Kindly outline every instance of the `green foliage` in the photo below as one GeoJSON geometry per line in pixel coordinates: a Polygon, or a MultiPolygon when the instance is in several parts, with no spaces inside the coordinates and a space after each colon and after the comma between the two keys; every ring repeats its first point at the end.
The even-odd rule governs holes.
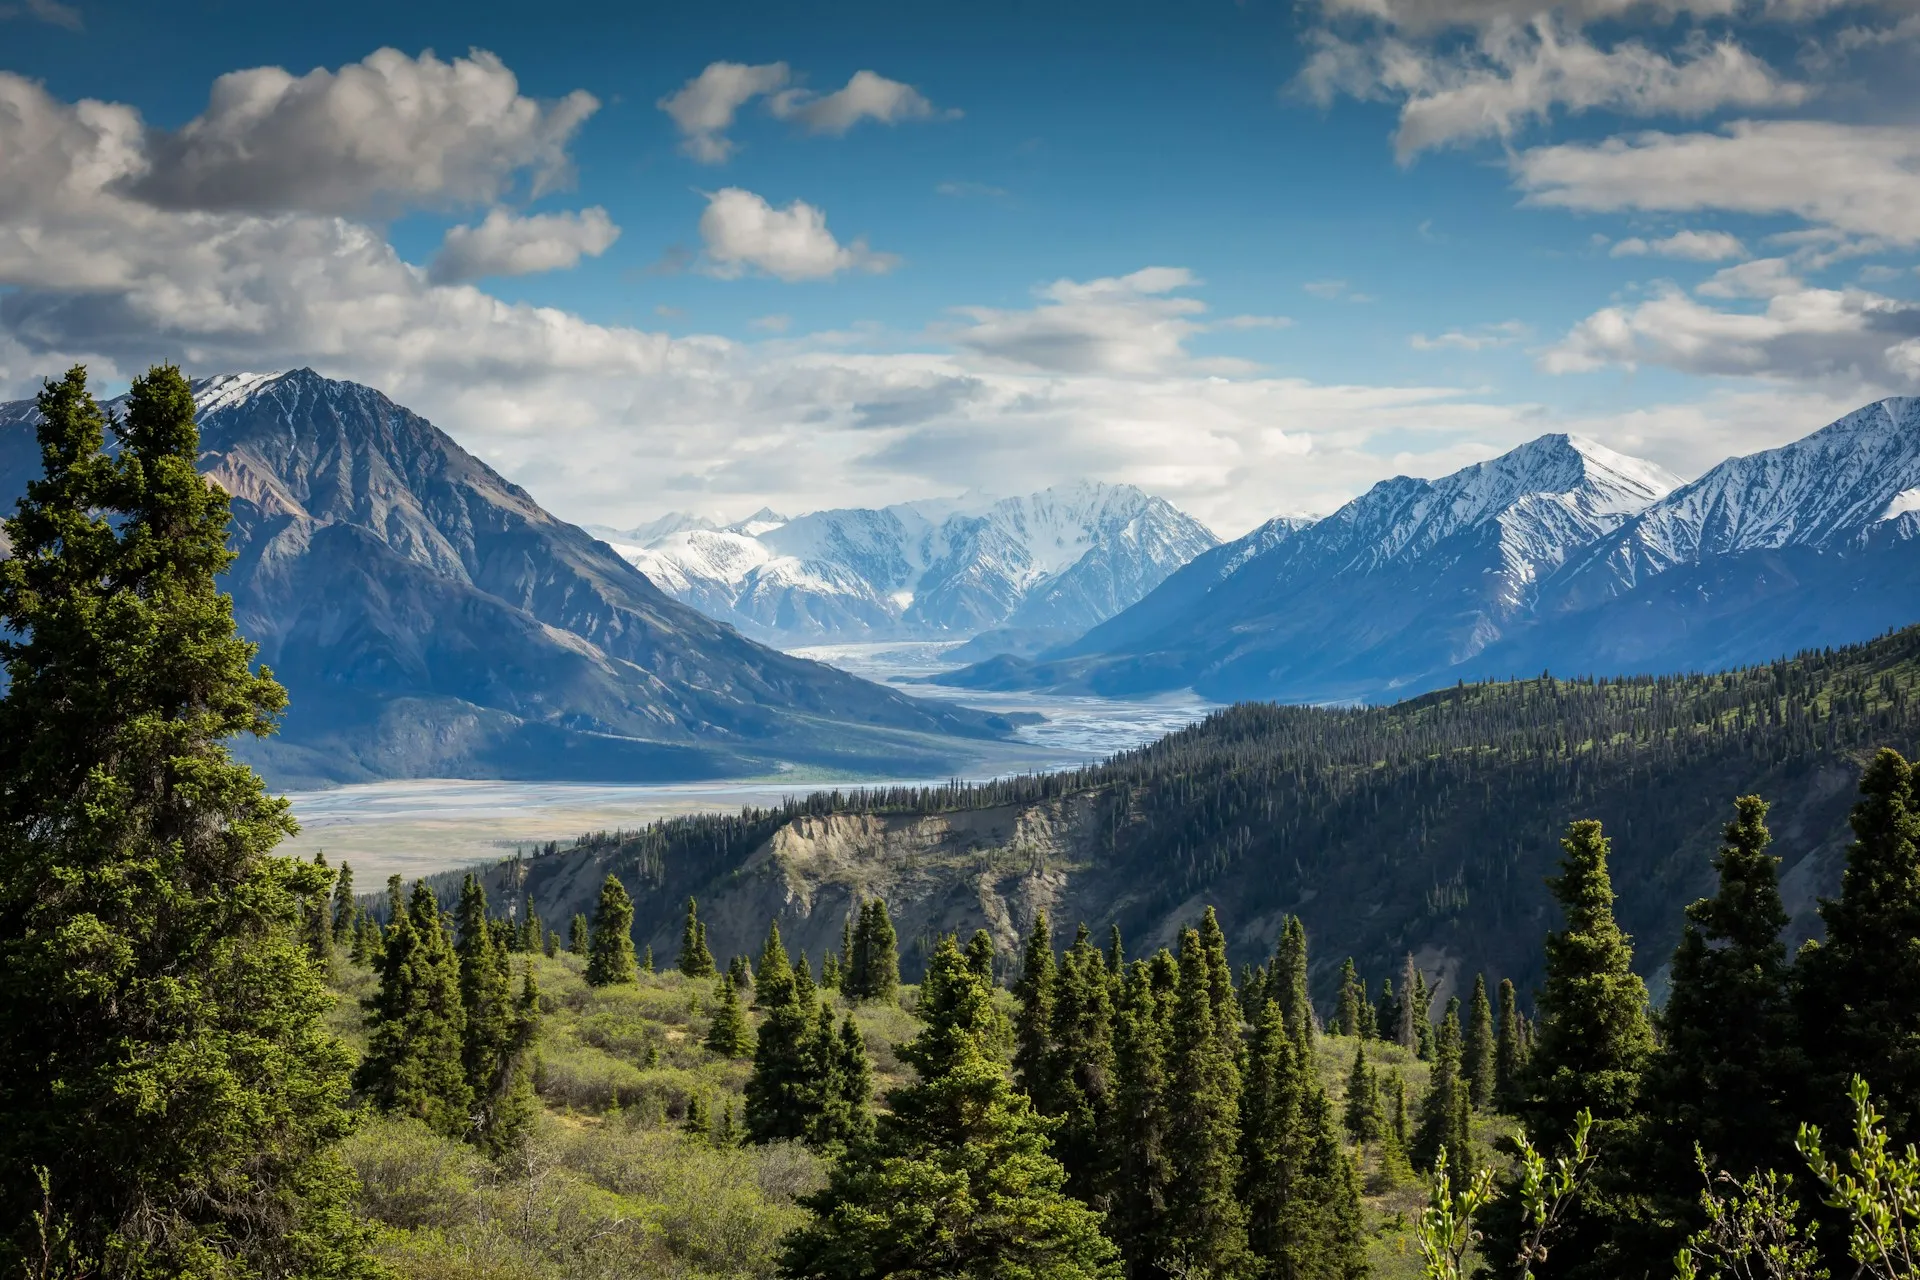
{"type": "Polygon", "coordinates": [[[1468,1168],[1474,1163],[1470,1127],[1470,1083],[1462,1074],[1462,1039],[1457,998],[1449,1006],[1436,1039],[1434,1058],[1427,1091],[1422,1100],[1410,1155],[1417,1168],[1433,1168],[1443,1150],[1451,1153],[1458,1164],[1468,1168]]]}
{"type": "Polygon", "coordinates": [[[216,577],[230,565],[228,496],[197,474],[198,435],[188,383],[169,365],[135,378],[122,420],[108,424],[78,367],[40,393],[38,435],[44,469],[4,527],[12,552],[0,566],[0,648],[9,684],[0,709],[0,1026],[0,1266],[38,1244],[32,1208],[43,1208],[72,1272],[204,1276],[360,1274],[362,1232],[344,1211],[345,1176],[326,1149],[346,1128],[347,1054],[324,1027],[330,1001],[297,933],[301,900],[319,901],[329,887],[315,868],[271,855],[294,826],[287,807],[221,745],[234,734],[270,734],[286,697],[237,632],[216,577]],[[120,442],[117,457],[105,451],[108,425],[120,442]]]}
{"type": "Polygon", "coordinates": [[[1343,963],[1340,979],[1333,1030],[1335,1034],[1353,1037],[1364,1037],[1365,1033],[1363,1011],[1367,1005],[1364,984],[1359,979],[1353,958],[1349,956],[1343,963]]]}
{"type": "Polygon", "coordinates": [[[1872,1106],[1867,1080],[1857,1075],[1849,1081],[1848,1094],[1853,1106],[1854,1145],[1844,1165],[1825,1156],[1820,1129],[1802,1124],[1797,1140],[1798,1148],[1827,1194],[1825,1203],[1850,1215],[1849,1254],[1865,1274],[1880,1280],[1904,1280],[1920,1273],[1920,1152],[1910,1143],[1896,1155],[1883,1117],[1872,1106]]]}
{"type": "Polygon", "coordinates": [[[633,908],[631,898],[616,876],[609,874],[603,884],[591,926],[586,978],[590,985],[601,986],[634,982],[637,965],[632,938],[633,908]]]}
{"type": "Polygon", "coordinates": [[[1008,1083],[987,1047],[995,1025],[991,995],[948,936],[934,953],[920,996],[925,1029],[901,1054],[916,1070],[917,1082],[894,1090],[870,1147],[837,1163],[826,1188],[806,1201],[816,1219],[787,1238],[780,1274],[810,1280],[877,1276],[1050,1277],[1059,1280],[1117,1276],[1118,1260],[1112,1245],[1100,1234],[1100,1216],[1064,1193],[1065,1172],[1047,1152],[1046,1124],[1008,1083]]]}
{"type": "Polygon", "coordinates": [[[570,921],[567,949],[571,954],[584,958],[588,953],[590,942],[590,926],[585,914],[575,913],[570,921]]]}
{"type": "Polygon", "coordinates": [[[332,938],[336,947],[349,946],[354,936],[358,913],[353,893],[353,878],[350,866],[343,861],[334,883],[332,903],[332,938]]]}
{"type": "Polygon", "coordinates": [[[1353,1061],[1346,1080],[1343,1123],[1350,1137],[1358,1144],[1377,1142],[1388,1136],[1388,1119],[1377,1073],[1367,1061],[1364,1040],[1356,1039],[1353,1061]]]}
{"type": "MultiPolygon", "coordinates": [[[[1152,967],[1137,960],[1127,970],[1114,1015],[1114,1100],[1110,1135],[1112,1183],[1108,1231],[1127,1259],[1140,1261],[1129,1269],[1138,1276],[1153,1260],[1169,1256],[1164,1248],[1165,1210],[1175,1172],[1168,1143],[1172,1122],[1167,1089],[1173,993],[1170,979],[1163,990],[1156,990],[1152,967]]],[[[1163,950],[1158,959],[1169,960],[1163,950]]]]}
{"type": "Polygon", "coordinates": [[[508,956],[490,924],[484,890],[476,878],[468,877],[458,908],[458,947],[459,985],[463,1014],[462,1063],[472,1102],[472,1138],[481,1148],[497,1155],[515,1149],[524,1138],[531,1111],[530,1077],[524,1058],[538,1030],[537,990],[530,965],[526,971],[520,1000],[512,998],[508,956]]]}
{"type": "Polygon", "coordinates": [[[1213,1275],[1240,1276],[1249,1264],[1245,1210],[1235,1194],[1239,1176],[1240,1075],[1235,1062],[1237,1040],[1224,1040],[1213,994],[1214,967],[1199,932],[1189,928],[1180,935],[1179,984],[1174,1003],[1167,1068],[1168,1158],[1171,1167],[1159,1254],[1150,1260],[1162,1268],[1182,1267],[1213,1275]]]}
{"type": "Polygon", "coordinates": [[[1521,1076],[1526,1060],[1514,985],[1510,979],[1503,979],[1499,988],[1499,1007],[1495,1049],[1495,1100],[1504,1108],[1511,1108],[1517,1100],[1521,1076]]]}
{"type": "Polygon", "coordinates": [[[1013,989],[1018,1006],[1014,1021],[1015,1045],[1013,1065],[1016,1080],[1041,1112],[1048,1113],[1053,1105],[1048,1090],[1057,967],[1048,918],[1044,911],[1038,911],[1025,947],[1022,972],[1013,989]]]}
{"type": "Polygon", "coordinates": [[[1314,1035],[1314,1016],[1308,989],[1308,945],[1304,924],[1298,916],[1288,916],[1283,925],[1273,964],[1275,990],[1274,997],[1280,1005],[1288,1032],[1304,1053],[1310,1051],[1314,1035]]]}
{"type": "MultiPolygon", "coordinates": [[[[463,1059],[465,1022],[459,963],[431,892],[424,882],[416,882],[411,898],[395,912],[384,934],[377,993],[366,1002],[369,1045],[354,1078],[355,1087],[379,1110],[417,1118],[445,1137],[460,1138],[468,1133],[474,1099],[463,1059]]],[[[399,893],[396,878],[389,891],[397,902],[399,893]]]]}
{"type": "Polygon", "coordinates": [[[738,998],[733,977],[728,973],[718,977],[710,1027],[704,1045],[713,1052],[727,1058],[743,1058],[752,1054],[754,1047],[753,1033],[738,998]]]}
{"type": "Polygon", "coordinates": [[[1489,1109],[1493,1104],[1497,1086],[1496,1058],[1497,1054],[1493,1017],[1484,975],[1476,975],[1462,1047],[1462,1072],[1468,1084],[1472,1106],[1477,1109],[1489,1109]]]}
{"type": "Polygon", "coordinates": [[[1792,1180],[1771,1169],[1737,1180],[1725,1170],[1711,1172],[1704,1153],[1696,1147],[1696,1165],[1705,1184],[1699,1197],[1702,1225],[1684,1241],[1675,1259],[1676,1280],[1698,1280],[1702,1276],[1735,1280],[1825,1280],[1827,1272],[1814,1245],[1815,1225],[1803,1222],[1799,1201],[1790,1194],[1792,1180]]]}
{"type": "Polygon", "coordinates": [[[1053,1133],[1053,1150],[1067,1171],[1069,1190],[1089,1203],[1106,1191],[1109,1177],[1108,1142],[1113,1072],[1112,989],[1103,953],[1091,944],[1088,931],[1083,924],[1072,947],[1065,953],[1055,982],[1051,1031],[1045,1065],[1044,1104],[1035,1108],[1060,1123],[1053,1133]]]}
{"type": "Polygon", "coordinates": [[[794,996],[795,971],[779,933],[777,922],[772,922],[760,956],[754,969],[753,982],[756,1004],[765,1008],[776,1007],[794,996]]]}
{"type": "Polygon", "coordinates": [[[679,951],[676,966],[682,974],[694,978],[711,977],[715,971],[714,959],[706,943],[705,925],[698,919],[696,900],[688,897],[679,951]]]}
{"type": "Polygon", "coordinates": [[[851,999],[890,1002],[897,1000],[900,981],[897,936],[884,900],[876,898],[861,904],[858,922],[852,934],[850,960],[842,980],[842,992],[851,999]]]}

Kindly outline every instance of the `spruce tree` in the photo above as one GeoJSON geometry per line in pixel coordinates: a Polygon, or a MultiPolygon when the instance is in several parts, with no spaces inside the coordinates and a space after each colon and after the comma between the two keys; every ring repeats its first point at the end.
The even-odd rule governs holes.
{"type": "Polygon", "coordinates": [[[506,1098],[512,1090],[525,1031],[511,993],[509,959],[489,925],[485,891],[475,876],[466,876],[457,910],[459,983],[464,1022],[462,1038],[462,1065],[473,1102],[474,1127],[471,1135],[482,1148],[497,1149],[501,1136],[496,1131],[493,1103],[506,1098]]]}
{"type": "Polygon", "coordinates": [[[873,1137],[874,1119],[871,1108],[872,1076],[863,1036],[851,1015],[842,1019],[837,1036],[832,1034],[831,1020],[823,1007],[817,1040],[830,1049],[831,1065],[823,1095],[819,1122],[813,1145],[830,1154],[861,1147],[873,1137]]]}
{"type": "Polygon", "coordinates": [[[1435,1169],[1441,1149],[1446,1151],[1450,1169],[1467,1169],[1473,1166],[1470,1130],[1470,1083],[1462,1076],[1462,1035],[1459,1016],[1459,1001],[1451,1000],[1436,1039],[1435,1051],[1428,1089],[1422,1101],[1410,1154],[1416,1167],[1423,1170],[1435,1169]]]}
{"type": "Polygon", "coordinates": [[[286,695],[238,633],[216,578],[229,566],[227,494],[198,476],[193,397],[178,369],[159,367],[134,380],[110,456],[103,416],[78,366],[38,395],[41,471],[4,526],[11,553],[0,564],[0,650],[8,685],[0,704],[0,1131],[0,1267],[29,1245],[42,1170],[54,1205],[69,1221],[73,1273],[107,1260],[144,1273],[349,1275],[363,1270],[362,1231],[349,1214],[350,1180],[329,1148],[350,1124],[343,1105],[351,1057],[325,1026],[333,1000],[297,938],[298,902],[322,891],[314,869],[272,851],[295,828],[287,805],[227,753],[227,738],[272,733],[286,695]]]}
{"type": "Polygon", "coordinates": [[[355,932],[357,909],[353,894],[353,880],[350,865],[343,861],[334,885],[332,915],[332,938],[337,947],[350,945],[355,932]]]}
{"type": "Polygon", "coordinates": [[[1510,979],[1502,979],[1499,990],[1499,1004],[1495,1056],[1495,1095],[1501,1108],[1510,1110],[1517,1104],[1519,1083],[1525,1060],[1522,1032],[1515,988],[1510,979]]]}
{"type": "Polygon", "coordinates": [[[969,941],[965,953],[967,961],[977,976],[990,987],[996,986],[995,966],[996,962],[995,950],[991,934],[986,929],[976,929],[969,941]]]}
{"type": "Polygon", "coordinates": [[[1274,962],[1274,972],[1278,980],[1278,996],[1287,1029],[1297,1045],[1310,1049],[1314,1035],[1314,1016],[1309,993],[1309,962],[1307,937],[1303,923],[1298,916],[1289,916],[1284,923],[1274,962]]]}
{"type": "Polygon", "coordinates": [[[706,944],[704,926],[698,919],[696,901],[689,896],[677,963],[677,967],[682,974],[692,978],[712,977],[715,972],[714,960],[706,944]]]}
{"type": "Polygon", "coordinates": [[[471,1127],[473,1097],[463,1059],[465,1026],[459,965],[431,892],[424,882],[416,882],[411,898],[395,912],[385,932],[383,953],[378,965],[379,987],[366,1003],[370,1042],[354,1079],[357,1087],[378,1110],[415,1117],[446,1137],[464,1138],[471,1127]]]}
{"type": "Polygon", "coordinates": [[[1239,1275],[1248,1261],[1245,1211],[1236,1194],[1239,1175],[1238,1133],[1241,1084],[1233,1047],[1223,1036],[1214,996],[1215,970],[1198,930],[1186,929],[1180,939],[1178,991],[1173,1012],[1168,1070],[1168,1156],[1172,1174],[1166,1193],[1163,1245],[1167,1261],[1207,1275],[1239,1275]]]}
{"type": "Polygon", "coordinates": [[[1394,1012],[1394,1040],[1409,1052],[1418,1052],[1421,1042],[1417,1024],[1425,1015],[1424,1004],[1419,995],[1423,980],[1409,951],[1405,959],[1399,993],[1394,1012]]]}
{"type": "Polygon", "coordinates": [[[1375,1025],[1376,1035],[1383,1041],[1399,1043],[1399,1002],[1395,992],[1392,979],[1383,979],[1381,992],[1376,1006],[1375,1025]]]}
{"type": "Polygon", "coordinates": [[[891,1003],[898,999],[899,967],[896,933],[883,899],[875,898],[863,904],[853,940],[856,957],[854,968],[856,980],[848,994],[855,999],[891,1003]]]}
{"type": "Polygon", "coordinates": [[[753,1034],[739,1002],[733,977],[730,973],[721,975],[717,981],[714,1011],[705,1044],[708,1049],[724,1058],[744,1058],[752,1053],[754,1045],[753,1034]]]}
{"type": "Polygon", "coordinates": [[[779,1272],[792,1280],[838,1280],[895,1275],[972,1277],[1025,1276],[1064,1280],[1118,1277],[1118,1258],[1100,1231],[1100,1216],[1064,1192],[1065,1173],[1047,1151],[1046,1124],[1008,1083],[986,1044],[994,1026],[991,992],[969,968],[953,938],[946,937],[933,954],[920,994],[925,1029],[899,1053],[915,1070],[917,1081],[893,1091],[872,1143],[860,1157],[836,1162],[826,1188],[802,1201],[814,1218],[786,1238],[779,1272]]]}
{"type": "Polygon", "coordinates": [[[650,943],[643,947],[639,961],[639,971],[643,974],[652,975],[655,971],[655,963],[650,943]]]}
{"type": "Polygon", "coordinates": [[[1054,1106],[1047,1091],[1057,968],[1047,915],[1038,911],[1024,951],[1022,972],[1013,989],[1017,1003],[1013,1065],[1016,1081],[1043,1114],[1051,1114],[1054,1106]]]}
{"type": "Polygon", "coordinates": [[[1173,997],[1156,992],[1152,971],[1148,963],[1138,960],[1129,967],[1115,1013],[1114,1032],[1115,1089],[1108,1161],[1114,1175],[1108,1231],[1128,1260],[1131,1275],[1152,1275],[1154,1261],[1167,1257],[1165,1212],[1174,1171],[1169,1152],[1170,1115],[1167,1076],[1173,997]]]}
{"type": "Polygon", "coordinates": [[[780,935],[776,921],[770,923],[769,932],[755,967],[753,984],[755,1005],[762,1008],[772,1008],[793,997],[796,975],[780,935]]]}
{"type": "Polygon", "coordinates": [[[602,986],[633,983],[636,979],[637,966],[631,934],[634,916],[633,904],[627,892],[616,877],[610,873],[602,886],[591,926],[588,959],[584,976],[589,985],[602,986]]]}
{"type": "Polygon", "coordinates": [[[1912,766],[1896,752],[1882,749],[1866,767],[1850,821],[1855,838],[1849,849],[1839,897],[1819,903],[1826,938],[1799,959],[1796,1004],[1810,1068],[1811,1093],[1803,1100],[1803,1113],[1844,1129],[1845,1082],[1855,1072],[1866,1080],[1894,1143],[1920,1142],[1920,979],[1920,797],[1916,797],[1912,766]]]}
{"type": "Polygon", "coordinates": [[[1056,982],[1050,1045],[1045,1066],[1044,1113],[1061,1121],[1053,1136],[1053,1150],[1068,1174],[1068,1189],[1090,1203],[1107,1188],[1109,1170],[1104,1141],[1110,1122],[1113,1063],[1111,990],[1103,954],[1091,944],[1087,928],[1081,925],[1074,944],[1064,955],[1056,982]]]}
{"type": "Polygon", "coordinates": [[[1117,922],[1110,926],[1106,963],[1108,971],[1114,978],[1117,983],[1125,979],[1125,956],[1121,929],[1117,922]]]}
{"type": "Polygon", "coordinates": [[[1435,1030],[1431,1012],[1433,989],[1428,985],[1424,972],[1416,969],[1413,976],[1413,998],[1411,1002],[1417,1056],[1424,1061],[1432,1061],[1435,1049],[1435,1030]]]}
{"type": "Polygon", "coordinates": [[[1468,1084],[1471,1101],[1475,1108],[1484,1110],[1492,1105],[1496,1088],[1496,1048],[1492,1010],[1488,998],[1484,974],[1477,974],[1464,1035],[1462,1073],[1468,1084]]]}
{"type": "Polygon", "coordinates": [[[317,881],[314,892],[302,900],[302,929],[309,957],[325,973],[329,972],[333,958],[333,927],[331,907],[331,895],[334,883],[334,875],[325,860],[323,852],[317,852],[311,864],[317,881]]]}
{"type": "Polygon", "coordinates": [[[1379,1038],[1375,1007],[1367,993],[1367,980],[1361,979],[1358,986],[1359,1006],[1359,1027],[1356,1034],[1365,1039],[1375,1039],[1379,1038]]]}
{"type": "Polygon", "coordinates": [[[1377,1074],[1367,1060],[1364,1042],[1357,1042],[1353,1059],[1346,1082],[1343,1123],[1351,1139],[1360,1144],[1377,1142],[1384,1136],[1387,1123],[1377,1074]]]}
{"type": "Polygon", "coordinates": [[[829,950],[825,955],[822,965],[821,988],[828,990],[837,990],[841,983],[841,968],[839,960],[835,953],[829,950]]]}
{"type": "Polygon", "coordinates": [[[1205,961],[1209,995],[1216,1019],[1220,1043],[1232,1046],[1236,1055],[1240,1039],[1242,1013],[1235,994],[1231,969],[1227,956],[1227,943],[1212,905],[1205,908],[1197,933],[1205,961]]]}
{"type": "Polygon", "coordinates": [[[1365,1004],[1365,992],[1360,983],[1353,958],[1348,956],[1342,967],[1334,1030],[1336,1034],[1358,1037],[1362,1034],[1362,1010],[1365,1004]]]}
{"type": "Polygon", "coordinates": [[[797,983],[774,928],[770,932],[769,953],[763,956],[765,984],[759,989],[766,1015],[759,1028],[754,1048],[753,1069],[745,1088],[745,1127],[749,1140],[757,1143],[806,1139],[815,1131],[822,1100],[821,1058],[815,1045],[815,1009],[810,984],[803,990],[797,983]]]}
{"type": "Polygon", "coordinates": [[[587,918],[584,914],[576,913],[572,918],[569,930],[567,949],[571,954],[584,958],[589,952],[590,928],[587,918]]]}
{"type": "Polygon", "coordinates": [[[530,954],[538,950],[544,935],[544,927],[536,911],[532,892],[528,891],[524,896],[523,908],[519,930],[517,950],[530,954]]]}

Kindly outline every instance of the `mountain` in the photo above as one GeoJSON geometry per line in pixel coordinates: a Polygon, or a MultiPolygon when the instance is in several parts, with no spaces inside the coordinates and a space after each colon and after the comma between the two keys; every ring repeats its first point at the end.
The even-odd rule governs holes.
{"type": "Polygon", "coordinates": [[[964,638],[992,629],[1060,637],[1075,635],[1137,601],[1176,569],[1216,544],[1212,533],[1170,504],[1130,486],[1084,483],[1023,497],[990,501],[935,501],[817,512],[789,520],[767,510],[726,528],[686,527],[646,540],[611,539],[616,548],[669,595],[757,636],[786,643],[835,639],[964,638]]]}
{"type": "MultiPolygon", "coordinates": [[[[1879,746],[1920,750],[1920,627],[1878,640],[1717,675],[1455,684],[1395,705],[1336,708],[1243,704],[1097,767],[968,785],[800,797],[772,810],[682,818],[491,869],[489,891],[503,897],[530,890],[545,920],[589,910],[607,873],[617,874],[636,900],[636,938],[671,956],[688,896],[697,897],[716,955],[750,953],[774,918],[788,944],[816,958],[840,945],[842,922],[856,900],[883,896],[897,928],[909,977],[923,964],[928,939],[987,928],[1002,957],[1015,956],[1037,910],[1045,909],[1062,937],[1083,921],[1101,938],[1117,923],[1133,956],[1170,941],[1209,904],[1217,907],[1237,964],[1266,960],[1285,914],[1300,914],[1314,943],[1314,990],[1326,1001],[1349,954],[1375,987],[1411,954],[1442,983],[1440,1004],[1477,970],[1533,991],[1541,974],[1541,938],[1557,912],[1546,886],[1568,821],[1600,818],[1613,842],[1609,866],[1621,922],[1634,938],[1637,968],[1659,991],[1661,971],[1681,933],[1683,905],[1712,890],[1712,860],[1737,795],[1766,797],[1794,943],[1817,933],[1816,899],[1838,887],[1861,768],[1879,746]]],[[[458,894],[459,872],[438,878],[443,895],[458,894]]]]}
{"type": "Polygon", "coordinates": [[[1435,481],[1401,477],[1385,480],[1319,522],[1274,521],[1164,583],[1161,590],[1072,643],[1027,660],[1004,657],[938,678],[961,687],[1054,687],[1117,694],[1154,692],[1187,686],[1223,701],[1255,696],[1323,702],[1373,697],[1398,689],[1430,687],[1531,617],[1543,583],[1573,557],[1677,487],[1680,481],[1659,468],[1575,436],[1549,435],[1435,481]]]}
{"type": "MultiPolygon", "coordinates": [[[[305,371],[228,375],[194,383],[202,434],[201,469],[232,495],[234,563],[226,577],[239,627],[289,690],[291,705],[279,738],[242,746],[278,785],[421,776],[646,780],[768,772],[793,761],[864,771],[944,770],[963,754],[963,740],[1003,736],[1011,726],[999,717],[917,700],[757,644],[664,594],[603,542],[556,518],[430,423],[371,388],[305,371]]],[[[0,406],[0,498],[18,494],[39,469],[31,403],[0,406]]]]}

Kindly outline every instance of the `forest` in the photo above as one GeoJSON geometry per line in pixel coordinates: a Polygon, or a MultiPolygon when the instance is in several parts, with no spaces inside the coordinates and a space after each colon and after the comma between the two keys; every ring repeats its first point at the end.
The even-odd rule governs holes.
{"type": "MultiPolygon", "coordinates": [[[[5,526],[14,552],[0,567],[9,689],[0,713],[0,1266],[31,1277],[667,1276],[1176,1278],[1557,1277],[1913,1275],[1920,1170],[1920,801],[1907,757],[1873,737],[1905,713],[1905,637],[1724,677],[1477,691],[1330,718],[1251,707],[1110,766],[1143,826],[1203,795],[1194,743],[1274,779],[1283,760],[1335,807],[1374,788],[1382,806],[1419,807],[1414,776],[1595,798],[1592,779],[1655,773],[1662,760],[1748,756],[1768,769],[1827,750],[1856,753],[1841,876],[1818,910],[1820,938],[1792,947],[1766,797],[1735,789],[1697,799],[1716,827],[1704,891],[1679,916],[1656,1009],[1623,926],[1608,825],[1586,816],[1513,837],[1554,846],[1545,918],[1509,923],[1534,932],[1542,960],[1532,989],[1490,975],[1450,998],[1410,953],[1391,963],[1330,948],[1304,913],[1285,914],[1270,950],[1233,959],[1228,911],[1197,901],[1170,941],[1130,956],[1122,923],[1029,921],[1019,956],[1001,955],[987,930],[938,938],[912,974],[889,901],[863,898],[819,960],[790,952],[774,919],[751,956],[715,944],[695,894],[679,901],[671,957],[636,939],[636,898],[614,873],[562,931],[468,875],[453,894],[394,881],[372,911],[345,869],[275,855],[291,816],[223,743],[270,729],[286,698],[237,632],[216,578],[226,562],[227,497],[196,475],[192,397],[175,368],[136,379],[114,453],[81,369],[41,393],[44,477],[5,526]],[[1468,711],[1484,717],[1489,747],[1439,729],[1468,711]],[[1533,768],[1507,778],[1491,762],[1504,742],[1533,768]],[[1381,722],[1407,745],[1383,752],[1381,722]]],[[[821,804],[934,803],[922,797],[841,797],[821,804]]]]}

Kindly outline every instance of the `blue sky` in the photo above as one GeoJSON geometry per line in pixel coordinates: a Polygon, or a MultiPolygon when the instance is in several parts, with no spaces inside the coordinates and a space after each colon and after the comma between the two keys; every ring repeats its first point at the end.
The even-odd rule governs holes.
{"type": "Polygon", "coordinates": [[[1576,430],[1693,475],[1721,457],[1794,439],[1862,401],[1919,385],[1920,6],[1910,0],[1681,0],[1655,7],[1614,0],[1322,0],[1300,3],[854,5],[330,4],[323,23],[291,6],[0,0],[0,394],[21,395],[64,362],[84,358],[110,385],[157,358],[203,373],[304,364],[388,389],[569,517],[622,525],[677,507],[715,515],[909,499],[971,488],[1009,494],[1084,477],[1141,483],[1233,534],[1277,512],[1323,510],[1395,471],[1435,475],[1548,430],[1576,430]]]}

